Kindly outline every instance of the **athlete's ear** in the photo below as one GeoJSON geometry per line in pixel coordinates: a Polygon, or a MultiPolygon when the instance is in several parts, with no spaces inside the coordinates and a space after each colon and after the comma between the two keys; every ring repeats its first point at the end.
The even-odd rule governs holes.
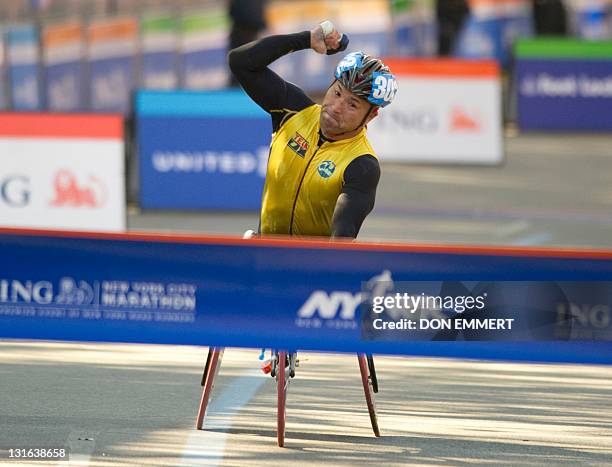
{"type": "Polygon", "coordinates": [[[374,107],[370,112],[370,113],[366,121],[366,125],[368,123],[376,117],[378,116],[379,112],[379,107],[374,107]]]}

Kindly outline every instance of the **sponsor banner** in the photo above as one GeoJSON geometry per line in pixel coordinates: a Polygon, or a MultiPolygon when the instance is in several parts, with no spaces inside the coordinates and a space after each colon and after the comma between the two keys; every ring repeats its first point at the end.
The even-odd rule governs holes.
{"type": "Polygon", "coordinates": [[[572,28],[574,35],[580,38],[588,40],[606,40],[612,38],[612,3],[608,0],[565,0],[565,5],[568,11],[569,22],[572,28]]]}
{"type": "Polygon", "coordinates": [[[388,3],[384,0],[344,0],[332,5],[325,2],[315,3],[306,9],[306,14],[302,17],[307,22],[301,29],[310,29],[312,24],[316,24],[323,18],[331,18],[338,30],[347,35],[350,41],[347,50],[338,54],[330,56],[314,53],[310,50],[301,51],[296,54],[296,59],[302,63],[302,68],[296,82],[303,89],[308,92],[318,92],[326,90],[333,80],[334,69],[341,57],[348,53],[362,50],[371,55],[380,57],[388,54],[390,38],[389,33],[391,25],[388,3]]]}
{"type": "MultiPolygon", "coordinates": [[[[283,240],[242,240],[238,238],[117,234],[112,236],[0,231],[0,338],[10,338],[281,348],[309,350],[443,356],[467,358],[612,363],[611,317],[612,293],[612,253],[589,251],[378,245],[283,240]],[[375,299],[388,291],[391,280],[403,290],[410,283],[410,303],[441,297],[440,308],[449,308],[451,334],[436,342],[389,335],[373,339],[362,326],[364,303],[387,304],[382,314],[388,323],[404,298],[399,293],[385,296],[394,300],[394,304],[375,299]],[[501,326],[526,332],[518,339],[501,326]],[[480,307],[487,310],[486,315],[468,315],[480,307]]],[[[420,315],[418,325],[429,334],[443,329],[447,322],[420,315]]]]}
{"type": "Polygon", "coordinates": [[[504,66],[509,65],[512,54],[512,47],[517,38],[533,35],[533,23],[531,2],[527,0],[470,0],[470,13],[459,35],[455,48],[454,55],[461,58],[476,59],[494,59],[504,66]]]}
{"type": "Polygon", "coordinates": [[[267,18],[271,34],[286,34],[310,29],[324,18],[330,19],[341,32],[347,34],[350,40],[347,51],[331,56],[315,53],[310,49],[298,51],[282,57],[271,65],[272,69],[286,80],[294,83],[307,92],[320,92],[326,90],[333,80],[334,69],[341,57],[346,53],[362,50],[372,55],[379,56],[387,55],[390,49],[390,36],[391,22],[388,2],[384,0],[342,0],[335,2],[319,0],[317,1],[299,1],[287,3],[280,2],[271,4],[267,11],[267,18]]]}
{"type": "MultiPolygon", "coordinates": [[[[330,13],[328,8],[320,12],[326,13],[311,22],[306,21],[311,19],[310,17],[306,18],[307,9],[306,2],[302,1],[296,1],[291,3],[281,2],[273,2],[268,5],[266,9],[266,18],[269,34],[291,34],[297,31],[310,30],[313,24],[315,24],[323,18],[330,18],[330,13]]],[[[287,81],[294,83],[299,86],[306,84],[302,76],[306,66],[305,63],[307,55],[310,55],[312,51],[305,50],[292,53],[286,55],[273,62],[269,67],[287,81]]],[[[319,1],[310,11],[314,8],[318,10],[326,7],[319,1]]],[[[321,65],[320,58],[318,65],[321,65]]],[[[312,55],[319,55],[315,53],[312,55]]]]}
{"type": "MultiPolygon", "coordinates": [[[[347,50],[336,55],[330,56],[314,53],[310,50],[301,52],[304,67],[300,81],[301,87],[307,91],[319,91],[326,90],[333,80],[334,69],[341,57],[348,53],[362,50],[371,55],[379,57],[387,55],[389,51],[391,23],[388,1],[384,0],[343,0],[329,8],[330,16],[317,15],[317,10],[311,10],[311,14],[307,17],[310,24],[317,24],[321,18],[330,17],[339,31],[347,35],[350,40],[347,50]]],[[[309,29],[313,26],[308,26],[303,29],[309,29]]]]}
{"type": "Polygon", "coordinates": [[[7,86],[8,84],[6,72],[6,65],[7,61],[6,57],[5,40],[5,32],[0,25],[0,110],[4,110],[8,107],[8,103],[7,86]]]}
{"type": "Polygon", "coordinates": [[[123,232],[126,228],[123,134],[122,117],[109,115],[104,116],[68,114],[0,114],[0,152],[3,156],[0,168],[0,217],[2,226],[123,232]]]}
{"type": "Polygon", "coordinates": [[[178,85],[178,51],[179,41],[177,20],[173,17],[165,16],[144,18],[141,22],[142,46],[142,86],[147,89],[175,89],[178,85]]]}
{"type": "Polygon", "coordinates": [[[377,154],[383,160],[452,163],[473,163],[496,164],[502,162],[503,156],[501,125],[501,86],[498,66],[492,61],[423,60],[384,59],[398,79],[398,91],[392,104],[380,111],[379,116],[368,125],[368,138],[377,154]]]}
{"type": "Polygon", "coordinates": [[[58,25],[50,25],[45,27],[43,33],[43,63],[45,67],[45,86],[47,109],[53,111],[77,111],[84,110],[83,67],[83,60],[85,52],[85,46],[83,38],[83,29],[80,23],[70,23],[58,25]]]}
{"type": "Polygon", "coordinates": [[[11,106],[12,110],[29,111],[44,110],[41,89],[40,60],[39,45],[39,31],[33,24],[9,28],[7,35],[7,56],[9,71],[11,106]]]}
{"type": "Polygon", "coordinates": [[[249,210],[259,209],[268,158],[271,130],[270,116],[258,107],[242,90],[223,91],[193,92],[188,91],[172,92],[140,91],[137,96],[137,123],[140,171],[140,206],[146,209],[226,209],[249,210]]]}
{"type": "Polygon", "coordinates": [[[409,56],[414,57],[423,56],[428,57],[437,55],[437,24],[434,1],[430,0],[392,0],[391,4],[392,18],[393,41],[391,50],[394,56],[409,56]]]}
{"type": "MultiPolygon", "coordinates": [[[[315,53],[308,49],[291,54],[295,68],[286,80],[291,80],[306,92],[320,92],[326,90],[332,82],[334,67],[344,52],[331,57],[323,54],[315,53]]],[[[302,7],[298,17],[301,24],[294,25],[295,29],[291,32],[309,30],[324,18],[332,20],[337,28],[344,33],[348,33],[340,23],[339,18],[340,11],[346,12],[346,4],[348,0],[342,0],[334,5],[323,0],[302,2],[302,7]]],[[[365,0],[363,4],[364,8],[369,8],[370,4],[365,0]]],[[[295,14],[290,7],[289,14],[295,14]]]]}
{"type": "Polygon", "coordinates": [[[138,49],[138,25],[135,19],[129,18],[118,18],[110,20],[100,20],[92,22],[88,29],[88,55],[90,80],[89,87],[90,106],[92,111],[126,113],[130,110],[131,98],[131,91],[135,85],[135,62],[138,49]]]}
{"type": "Polygon", "coordinates": [[[609,111],[612,105],[612,42],[586,42],[568,39],[543,39],[518,42],[516,49],[517,58],[516,75],[518,98],[518,117],[519,127],[523,130],[559,130],[608,131],[612,129],[612,116],[609,111]]]}
{"type": "Polygon", "coordinates": [[[182,88],[192,90],[204,90],[219,89],[225,87],[229,81],[229,70],[227,64],[227,60],[229,29],[229,18],[225,9],[207,11],[205,14],[187,16],[182,19],[180,27],[181,31],[181,67],[182,88]]]}
{"type": "Polygon", "coordinates": [[[389,2],[385,0],[345,0],[338,4],[336,12],[337,16],[336,25],[340,31],[347,34],[350,38],[349,51],[355,51],[362,50],[367,53],[379,57],[388,55],[391,25],[389,2]]]}

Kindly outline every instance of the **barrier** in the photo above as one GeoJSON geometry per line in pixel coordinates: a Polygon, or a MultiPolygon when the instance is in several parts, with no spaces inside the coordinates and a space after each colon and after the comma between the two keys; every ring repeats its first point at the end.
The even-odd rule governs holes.
{"type": "Polygon", "coordinates": [[[82,111],[86,110],[83,85],[83,58],[85,54],[85,44],[83,40],[83,30],[81,24],[76,22],[57,25],[51,25],[44,28],[43,33],[43,62],[45,69],[45,89],[47,109],[51,111],[66,112],[82,111]]]}
{"type": "Polygon", "coordinates": [[[177,20],[170,16],[153,16],[142,19],[141,23],[142,57],[142,84],[145,89],[174,89],[178,87],[178,47],[179,41],[177,20]]]}
{"type": "Polygon", "coordinates": [[[41,90],[40,62],[39,45],[39,30],[33,25],[23,25],[10,28],[7,35],[7,52],[10,84],[11,106],[12,110],[35,111],[44,109],[41,90]]]}
{"type": "Polygon", "coordinates": [[[577,37],[590,40],[604,40],[612,38],[612,3],[608,0],[565,0],[565,6],[567,10],[568,21],[572,27],[571,28],[577,37]]]}
{"type": "Polygon", "coordinates": [[[527,0],[469,0],[470,14],[464,23],[453,52],[456,57],[472,59],[495,59],[503,66],[509,65],[514,41],[518,38],[532,35],[533,31],[532,9],[531,2],[527,0]]]}
{"type": "Polygon", "coordinates": [[[229,73],[226,59],[229,27],[229,19],[224,8],[219,8],[199,14],[193,14],[182,19],[181,24],[181,87],[190,90],[203,90],[224,88],[229,82],[229,73]]]}
{"type": "Polygon", "coordinates": [[[501,126],[501,86],[498,66],[492,61],[426,60],[384,59],[398,79],[398,91],[393,104],[381,110],[379,116],[368,125],[368,138],[382,160],[402,162],[406,161],[497,164],[501,162],[503,157],[501,126]]]}
{"type": "Polygon", "coordinates": [[[146,209],[259,209],[269,150],[271,130],[270,116],[260,108],[241,90],[230,91],[188,92],[165,92],[143,91],[138,93],[136,101],[138,141],[140,168],[140,206],[146,209]]]}
{"type": "Polygon", "coordinates": [[[429,57],[437,55],[438,43],[437,33],[438,29],[434,2],[430,0],[409,1],[405,0],[391,0],[391,17],[393,28],[393,37],[392,52],[393,56],[414,57],[429,57]]]}
{"type": "Polygon", "coordinates": [[[5,110],[8,106],[8,92],[7,94],[8,83],[6,71],[6,66],[5,39],[5,32],[1,25],[0,27],[0,110],[5,110]]]}
{"type": "Polygon", "coordinates": [[[90,23],[88,30],[88,52],[90,83],[90,110],[98,112],[112,112],[125,114],[130,110],[131,102],[131,91],[135,86],[134,78],[136,69],[136,57],[138,46],[138,26],[136,20],[127,17],[107,20],[98,20],[90,23]]]}
{"type": "MultiPolygon", "coordinates": [[[[147,234],[85,234],[0,230],[0,338],[122,342],[280,348],[345,352],[365,352],[491,359],[612,363],[610,323],[610,281],[612,277],[612,252],[539,249],[386,245],[271,239],[246,240],[224,237],[171,236],[147,234]],[[361,285],[385,272],[400,281],[607,281],[607,321],[597,321],[608,326],[600,340],[519,342],[425,342],[363,339],[360,330],[361,285]]],[[[592,330],[593,324],[577,322],[583,330],[592,330]]]]}
{"type": "MultiPolygon", "coordinates": [[[[390,52],[390,32],[392,27],[389,2],[385,0],[346,0],[339,3],[337,11],[337,25],[338,29],[349,36],[350,42],[347,52],[362,50],[371,55],[378,57],[388,56],[390,52]]],[[[329,86],[330,79],[328,74],[326,84],[323,89],[329,86]]],[[[340,58],[338,57],[333,60],[334,67],[340,58]]]]}
{"type": "Polygon", "coordinates": [[[612,41],[602,42],[591,42],[568,39],[535,39],[519,41],[516,46],[516,79],[518,91],[518,123],[521,130],[563,130],[586,131],[608,131],[612,129],[612,115],[609,110],[612,106],[612,41]]]}
{"type": "MultiPolygon", "coordinates": [[[[275,34],[290,34],[312,28],[312,23],[307,24],[310,18],[306,16],[305,1],[295,1],[290,3],[280,2],[269,2],[266,11],[266,19],[270,35],[275,34]]],[[[291,53],[279,58],[270,65],[270,68],[286,80],[300,86],[307,84],[302,77],[305,66],[305,51],[291,53]]]]}
{"type": "Polygon", "coordinates": [[[6,226],[84,230],[124,231],[126,227],[124,157],[123,146],[123,121],[120,116],[110,115],[46,114],[23,114],[8,113],[0,115],[0,152],[3,161],[0,170],[0,224],[6,226]]]}
{"type": "Polygon", "coordinates": [[[315,53],[311,50],[297,51],[281,58],[272,64],[271,68],[286,80],[296,84],[307,92],[320,92],[326,90],[332,81],[334,69],[342,54],[360,50],[375,56],[383,56],[390,52],[390,39],[391,21],[388,1],[382,0],[342,0],[331,2],[323,0],[309,1],[300,0],[288,3],[272,2],[266,11],[270,34],[282,34],[293,33],[310,29],[324,18],[332,20],[338,30],[349,35],[350,41],[347,51],[333,57],[315,53]]]}

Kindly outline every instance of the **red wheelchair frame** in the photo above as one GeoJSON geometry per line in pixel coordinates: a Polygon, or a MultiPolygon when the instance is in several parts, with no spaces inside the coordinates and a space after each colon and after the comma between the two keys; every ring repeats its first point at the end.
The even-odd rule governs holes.
{"type": "MultiPolygon", "coordinates": [[[[288,387],[291,379],[294,375],[296,359],[296,352],[274,351],[272,359],[272,368],[271,373],[277,383],[277,436],[278,446],[283,448],[285,441],[286,403],[288,387]]],[[[201,431],[203,424],[207,407],[212,394],[213,386],[221,364],[224,348],[210,347],[201,383],[203,388],[198,412],[196,420],[196,428],[201,431]]],[[[375,400],[375,394],[378,390],[378,384],[372,355],[358,354],[358,362],[368,410],[373,431],[375,436],[379,438],[380,434],[377,418],[375,400]]]]}

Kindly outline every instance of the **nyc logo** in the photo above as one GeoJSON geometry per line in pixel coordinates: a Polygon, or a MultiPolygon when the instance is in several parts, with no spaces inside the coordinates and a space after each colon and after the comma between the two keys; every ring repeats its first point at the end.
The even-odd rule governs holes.
{"type": "Polygon", "coordinates": [[[328,161],[324,161],[320,164],[319,165],[317,169],[320,176],[324,178],[328,178],[332,176],[334,172],[336,167],[334,162],[332,161],[326,160],[328,161]]]}
{"type": "Polygon", "coordinates": [[[287,146],[299,156],[304,158],[307,152],[309,145],[305,138],[300,135],[300,134],[296,132],[295,136],[289,140],[287,146]]]}

